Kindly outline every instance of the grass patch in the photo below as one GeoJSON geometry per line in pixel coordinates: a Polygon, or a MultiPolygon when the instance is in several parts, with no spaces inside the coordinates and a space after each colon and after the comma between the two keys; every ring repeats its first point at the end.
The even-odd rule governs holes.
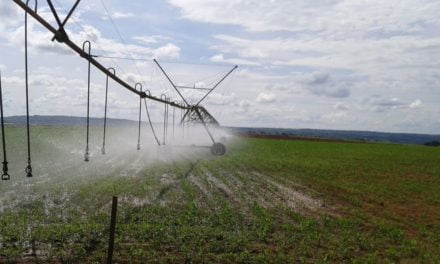
{"type": "Polygon", "coordinates": [[[33,128],[36,171],[34,180],[16,176],[21,170],[20,157],[24,155],[21,128],[8,128],[13,181],[0,184],[2,207],[0,216],[0,263],[28,262],[100,263],[105,259],[111,195],[119,196],[118,218],[115,255],[114,259],[119,263],[163,263],[176,262],[213,263],[308,263],[345,262],[357,263],[416,262],[439,263],[440,211],[440,149],[418,146],[383,144],[365,144],[245,139],[231,143],[225,157],[211,158],[205,150],[199,150],[178,160],[143,162],[152,153],[120,152],[116,156],[94,157],[92,166],[82,163],[82,148],[77,146],[82,134],[80,128],[33,128]],[[311,214],[303,208],[288,206],[291,193],[283,193],[279,186],[322,201],[322,205],[311,214]]]}

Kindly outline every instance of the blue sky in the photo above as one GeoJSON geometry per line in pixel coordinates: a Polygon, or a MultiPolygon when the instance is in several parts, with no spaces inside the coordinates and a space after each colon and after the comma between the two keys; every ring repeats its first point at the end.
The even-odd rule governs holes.
{"type": "MultiPolygon", "coordinates": [[[[123,45],[111,24],[100,0],[83,0],[67,28],[72,40],[79,44],[86,40],[91,40],[94,54],[147,59],[137,62],[122,60],[100,59],[107,67],[115,67],[118,75],[131,83],[140,82],[156,96],[164,93],[176,100],[180,99],[151,61],[156,57],[178,84],[202,86],[213,83],[237,63],[239,68],[204,104],[223,125],[392,131],[440,134],[440,64],[440,2],[435,0],[366,0],[362,1],[344,0],[222,0],[114,1],[103,0],[124,39],[123,45]]],[[[31,20],[30,27],[30,46],[31,114],[85,115],[86,62],[51,40],[51,35],[43,28],[31,20]]],[[[23,12],[9,0],[1,0],[0,5],[0,67],[2,71],[6,102],[5,113],[9,115],[24,114],[23,12]]],[[[110,89],[110,116],[136,119],[137,98],[112,82],[110,89]]],[[[103,116],[105,76],[93,69],[92,74],[92,116],[103,116]]],[[[56,0],[55,5],[62,14],[73,4],[74,0],[56,0]]],[[[45,2],[40,0],[39,13],[54,23],[45,2]]],[[[162,108],[159,104],[151,103],[153,118],[160,121],[162,108]]],[[[184,92],[192,102],[204,95],[193,92],[184,92]]]]}

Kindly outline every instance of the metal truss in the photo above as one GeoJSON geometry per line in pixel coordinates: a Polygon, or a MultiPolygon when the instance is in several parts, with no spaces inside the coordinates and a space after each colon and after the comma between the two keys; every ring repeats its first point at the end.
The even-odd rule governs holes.
{"type": "Polygon", "coordinates": [[[31,16],[49,31],[54,34],[52,39],[67,46],[77,54],[89,62],[89,65],[92,65],[124,88],[140,97],[140,99],[149,99],[163,104],[181,109],[186,112],[180,123],[186,122],[199,123],[203,125],[213,143],[213,148],[217,145],[217,151],[211,151],[214,153],[224,153],[224,145],[219,151],[218,148],[221,143],[217,143],[209,130],[208,126],[212,125],[219,126],[218,121],[203,107],[199,105],[239,66],[235,66],[212,87],[208,88],[204,87],[191,87],[175,85],[160,64],[155,59],[154,61],[166,77],[175,90],[184,102],[184,104],[174,101],[169,100],[168,98],[152,96],[150,92],[136,89],[136,86],[131,85],[126,82],[117,76],[115,71],[103,65],[95,59],[91,52],[91,45],[89,41],[84,42],[82,48],[70,40],[68,35],[65,30],[65,26],[77,7],[81,0],[76,0],[74,4],[62,22],[51,0],[46,0],[57,24],[56,27],[52,25],[45,19],[37,13],[37,10],[29,7],[29,0],[25,2],[18,0],[11,0],[24,10],[27,14],[31,16]],[[196,104],[189,104],[182,94],[179,89],[192,89],[208,91],[196,104]],[[89,44],[87,49],[83,48],[85,44],[89,44]]]}

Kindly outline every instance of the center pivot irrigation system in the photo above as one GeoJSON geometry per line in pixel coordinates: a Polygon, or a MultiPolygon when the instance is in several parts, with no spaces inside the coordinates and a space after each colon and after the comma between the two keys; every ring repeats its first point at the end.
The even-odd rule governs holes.
{"type": "MultiPolygon", "coordinates": [[[[175,84],[158,61],[154,59],[154,62],[165,76],[171,85],[183,101],[182,103],[172,101],[165,95],[158,97],[151,95],[150,90],[142,90],[142,84],[137,83],[133,86],[129,84],[117,76],[114,68],[107,68],[94,58],[100,57],[91,53],[92,47],[90,41],[84,41],[82,47],[79,46],[70,40],[65,28],[65,26],[79,4],[81,0],[76,0],[74,4],[62,22],[51,0],[46,0],[57,24],[58,29],[53,26],[41,16],[37,12],[38,0],[35,0],[34,10],[29,5],[29,0],[25,2],[18,0],[11,0],[25,11],[25,67],[26,101],[27,141],[28,158],[26,170],[27,177],[32,177],[30,142],[29,109],[29,91],[28,68],[28,15],[31,16],[55,36],[51,39],[64,44],[86,60],[88,64],[87,97],[87,115],[86,146],[84,160],[90,161],[89,144],[90,90],[90,69],[92,65],[106,75],[105,107],[104,114],[104,130],[101,154],[105,154],[105,143],[107,111],[108,83],[110,78],[127,90],[139,96],[139,128],[137,149],[140,149],[141,116],[142,108],[142,100],[144,103],[150,126],[157,143],[160,146],[166,144],[166,135],[168,131],[168,124],[169,106],[174,107],[173,112],[176,108],[181,109],[181,117],[180,124],[183,128],[185,123],[202,124],[213,144],[209,147],[213,155],[224,155],[226,151],[225,146],[221,143],[216,141],[210,130],[210,126],[219,126],[218,121],[200,104],[239,66],[235,66],[212,87],[200,87],[180,86],[175,84]],[[156,134],[151,120],[146,101],[148,99],[164,104],[164,137],[161,143],[156,134]],[[190,104],[182,94],[180,89],[190,89],[206,91],[206,93],[196,104],[190,104]]],[[[4,160],[3,163],[3,172],[2,179],[7,180],[10,178],[8,172],[8,164],[6,156],[6,152],[3,114],[3,110],[1,84],[1,74],[0,77],[0,99],[1,121],[4,160]]]]}

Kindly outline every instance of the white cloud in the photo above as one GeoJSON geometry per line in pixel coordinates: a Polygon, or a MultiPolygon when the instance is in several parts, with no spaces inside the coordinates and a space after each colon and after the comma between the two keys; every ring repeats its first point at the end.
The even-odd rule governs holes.
{"type": "Polygon", "coordinates": [[[147,45],[151,44],[155,44],[163,41],[170,40],[170,38],[162,35],[154,35],[150,36],[137,36],[133,37],[133,39],[138,41],[144,44],[148,44],[147,45]]]}
{"type": "Polygon", "coordinates": [[[238,58],[233,58],[225,59],[223,54],[219,54],[212,56],[209,60],[213,62],[226,63],[240,65],[254,65],[252,66],[260,65],[260,63],[249,60],[242,59],[238,58]]]}
{"type": "MultiPolygon", "coordinates": [[[[32,73],[29,81],[31,97],[30,107],[31,109],[31,114],[53,115],[55,113],[58,115],[81,115],[85,113],[87,98],[87,84],[85,79],[70,78],[47,73],[36,74],[32,73]]],[[[115,117],[116,113],[123,114],[126,116],[133,116],[137,110],[137,101],[135,97],[131,97],[129,93],[125,93],[121,96],[122,89],[115,90],[113,83],[110,87],[108,100],[110,116],[115,117]]],[[[24,105],[23,94],[24,77],[11,76],[13,77],[8,77],[3,80],[8,93],[8,102],[15,107],[7,110],[10,115],[19,114],[23,114],[24,105]],[[20,111],[16,110],[19,105],[20,111]]],[[[91,82],[91,99],[90,104],[92,116],[102,116],[104,107],[104,88],[103,84],[91,82]]]]}
{"type": "Polygon", "coordinates": [[[336,80],[338,81],[333,80],[330,74],[322,72],[311,72],[313,73],[301,74],[296,76],[294,80],[299,84],[305,89],[316,95],[320,96],[324,96],[338,98],[344,98],[350,96],[350,91],[348,87],[347,88],[347,83],[342,80],[336,80]]]}
{"type": "Polygon", "coordinates": [[[417,108],[421,107],[422,103],[423,102],[419,99],[417,99],[408,106],[411,108],[417,108]]]}
{"type": "Polygon", "coordinates": [[[112,14],[112,18],[115,19],[123,19],[130,18],[136,16],[133,13],[129,12],[125,13],[121,12],[115,12],[112,14]]]}
{"type": "Polygon", "coordinates": [[[252,60],[262,60],[268,64],[283,66],[298,66],[322,69],[340,69],[350,71],[357,71],[362,74],[378,74],[384,71],[396,72],[405,68],[437,67],[438,63],[430,58],[434,55],[440,55],[440,37],[433,36],[429,38],[418,36],[398,36],[387,38],[350,38],[334,40],[324,35],[311,33],[298,37],[263,39],[248,39],[216,34],[215,38],[222,42],[211,47],[223,53],[235,54],[240,57],[252,60]]]}
{"type": "Polygon", "coordinates": [[[211,94],[207,97],[206,102],[207,105],[218,105],[222,106],[231,105],[236,98],[236,95],[233,93],[229,95],[226,95],[215,93],[211,94]]]}
{"type": "Polygon", "coordinates": [[[420,31],[419,21],[426,21],[430,23],[439,23],[438,12],[440,8],[440,3],[436,1],[422,0],[394,0],[382,1],[378,0],[362,1],[342,0],[338,1],[328,0],[311,1],[307,0],[283,0],[271,1],[249,0],[222,1],[210,0],[169,0],[170,3],[180,8],[183,17],[191,20],[210,23],[239,25],[250,31],[288,31],[293,32],[312,31],[316,32],[329,31],[340,33],[373,32],[420,31]]]}
{"type": "Polygon", "coordinates": [[[237,53],[240,57],[258,59],[262,59],[267,58],[271,55],[268,53],[276,47],[270,47],[270,49],[265,49],[266,44],[261,45],[254,45],[262,42],[258,41],[257,43],[252,43],[252,40],[245,39],[228,35],[215,35],[214,37],[219,40],[225,43],[224,45],[220,43],[212,46],[211,48],[215,50],[221,51],[227,53],[237,53]]]}
{"type": "Polygon", "coordinates": [[[378,95],[374,95],[364,99],[363,103],[372,111],[377,112],[383,112],[393,110],[416,109],[421,107],[422,103],[420,99],[417,99],[412,102],[407,102],[395,97],[391,98],[381,97],[383,96],[378,95]]]}
{"type": "Polygon", "coordinates": [[[263,103],[272,103],[276,101],[276,95],[274,94],[261,93],[257,96],[256,101],[256,102],[263,103]]]}
{"type": "Polygon", "coordinates": [[[177,46],[173,44],[169,43],[165,45],[158,48],[153,51],[153,57],[157,59],[168,58],[177,58],[181,55],[180,54],[181,49],[177,46]]]}
{"type": "Polygon", "coordinates": [[[334,123],[340,122],[342,120],[346,120],[351,118],[351,117],[348,112],[344,111],[343,112],[339,111],[337,112],[331,112],[327,114],[323,114],[321,118],[325,121],[327,122],[334,123]]]}
{"type": "MultiPolygon", "coordinates": [[[[367,0],[363,1],[341,0],[273,0],[269,1],[251,0],[167,0],[154,6],[138,5],[132,1],[125,3],[112,2],[110,10],[124,10],[111,15],[116,19],[129,19],[120,23],[119,28],[126,40],[126,47],[120,42],[108,21],[100,20],[105,15],[99,1],[90,1],[81,5],[73,17],[87,32],[83,32],[72,19],[66,27],[73,41],[81,46],[83,40],[91,40],[93,54],[122,57],[143,58],[148,61],[138,62],[97,58],[107,66],[116,67],[118,75],[131,83],[143,81],[153,94],[167,93],[172,98],[181,100],[150,60],[155,57],[165,61],[215,63],[217,67],[170,64],[163,65],[176,83],[209,86],[232,67],[217,64],[237,64],[241,67],[203,103],[222,124],[232,125],[357,129],[402,131],[439,132],[438,107],[440,79],[440,38],[437,30],[440,26],[440,2],[433,0],[367,0]],[[130,23],[135,15],[137,24],[130,23]]],[[[50,113],[56,110],[83,113],[84,90],[85,62],[58,43],[50,41],[52,35],[30,18],[30,64],[33,99],[38,108],[50,113]],[[76,96],[78,100],[66,101],[64,96],[76,96]],[[57,103],[51,109],[47,108],[54,99],[57,103]],[[47,78],[52,74],[57,81],[47,78]],[[69,76],[64,82],[60,76],[69,76]],[[70,79],[79,83],[70,83],[70,79]],[[83,87],[77,90],[71,87],[83,87]]],[[[11,1],[0,1],[0,63],[8,67],[2,71],[11,100],[10,107],[22,114],[23,54],[23,12],[11,1]]],[[[123,97],[124,89],[116,88],[113,101],[122,115],[136,112],[130,93],[123,97]]],[[[103,88],[104,76],[92,69],[93,94],[103,88]]],[[[39,9],[39,13],[56,25],[44,0],[39,9]]],[[[101,114],[102,96],[97,94],[95,110],[101,114]]],[[[184,91],[189,99],[198,100],[201,94],[184,91]]],[[[160,105],[152,103],[152,112],[161,111],[160,105]]],[[[66,8],[72,4],[62,1],[66,8]]]]}
{"type": "MultiPolygon", "coordinates": [[[[134,44],[124,44],[114,39],[103,37],[101,31],[90,25],[83,25],[82,27],[85,31],[67,31],[70,39],[79,46],[82,47],[82,43],[88,39],[92,44],[92,54],[98,55],[122,57],[137,58],[165,58],[170,59],[179,57],[181,49],[174,44],[169,43],[156,48],[152,48],[134,44]]],[[[29,48],[41,52],[63,54],[74,54],[71,50],[64,45],[55,41],[53,42],[49,40],[54,36],[48,31],[37,30],[33,20],[29,25],[29,39],[33,40],[28,42],[29,48]]],[[[6,39],[10,45],[14,45],[16,47],[24,47],[24,27],[20,26],[11,31],[5,32],[2,37],[6,39]]]]}
{"type": "Polygon", "coordinates": [[[18,17],[19,13],[17,8],[13,5],[16,5],[11,1],[0,1],[0,17],[3,19],[0,19],[0,32],[6,28],[12,26],[17,25],[18,23],[18,17]]]}
{"type": "Polygon", "coordinates": [[[344,87],[336,87],[316,86],[309,86],[309,88],[308,88],[313,94],[323,96],[338,98],[342,98],[347,97],[350,95],[350,90],[344,87]]]}

